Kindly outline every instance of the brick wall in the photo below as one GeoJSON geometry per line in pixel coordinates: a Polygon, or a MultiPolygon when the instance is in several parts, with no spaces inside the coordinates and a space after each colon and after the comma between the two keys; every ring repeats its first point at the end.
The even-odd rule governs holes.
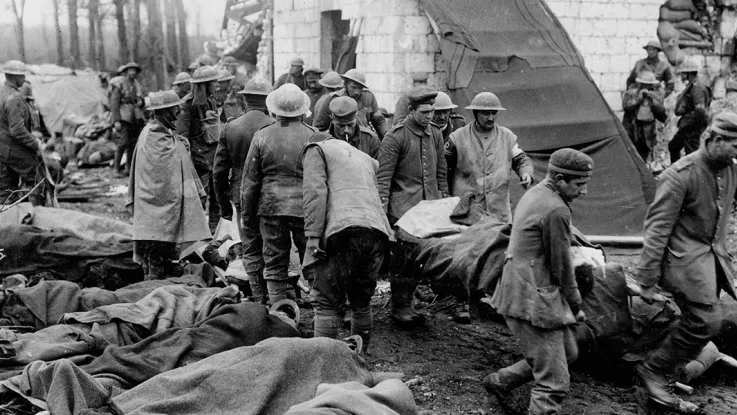
{"type": "MultiPolygon", "coordinates": [[[[420,12],[419,0],[276,0],[274,4],[274,76],[286,72],[290,59],[296,55],[304,57],[306,67],[320,65],[320,19],[322,11],[342,10],[342,20],[363,18],[357,49],[356,66],[365,73],[369,87],[375,94],[379,104],[392,112],[397,99],[411,84],[411,74],[418,71],[435,72],[435,52],[439,50],[439,46],[428,20],[420,12]]],[[[437,85],[439,75],[431,75],[430,84],[437,85]]]]}
{"type": "Polygon", "coordinates": [[[621,93],[625,87],[625,81],[636,61],[646,56],[642,46],[652,39],[656,39],[659,9],[665,0],[548,0],[547,3],[566,29],[585,60],[586,66],[595,82],[602,92],[609,105],[616,111],[621,111],[621,93]]]}

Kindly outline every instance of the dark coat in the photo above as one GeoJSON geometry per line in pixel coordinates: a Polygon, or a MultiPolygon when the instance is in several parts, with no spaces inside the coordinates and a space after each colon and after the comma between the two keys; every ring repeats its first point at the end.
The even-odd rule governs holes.
{"type": "Polygon", "coordinates": [[[33,157],[38,149],[38,143],[31,133],[32,129],[32,123],[30,111],[18,89],[7,84],[0,86],[0,160],[8,160],[11,156],[16,157],[20,155],[24,156],[33,157]]]}
{"type": "Polygon", "coordinates": [[[191,92],[183,99],[176,122],[176,134],[184,137],[188,139],[193,163],[199,174],[211,170],[213,165],[215,154],[218,142],[210,143],[206,142],[205,135],[203,128],[203,120],[208,110],[212,111],[216,110],[216,105],[214,99],[208,100],[208,105],[197,106],[193,105],[193,96],[191,92]]]}

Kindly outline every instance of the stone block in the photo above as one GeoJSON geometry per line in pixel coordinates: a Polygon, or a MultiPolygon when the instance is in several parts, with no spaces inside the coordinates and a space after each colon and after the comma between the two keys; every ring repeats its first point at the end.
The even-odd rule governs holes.
{"type": "Polygon", "coordinates": [[[733,38],[737,31],[737,10],[725,9],[724,8],[721,18],[719,26],[719,31],[720,35],[724,38],[733,38]]]}
{"type": "Polygon", "coordinates": [[[580,8],[580,18],[585,19],[603,19],[609,17],[610,13],[610,8],[612,9],[616,7],[603,6],[602,4],[598,4],[595,2],[587,2],[585,3],[581,3],[580,8]]]}
{"type": "Polygon", "coordinates": [[[636,20],[657,21],[659,17],[659,10],[660,4],[633,3],[629,5],[629,20],[636,20]]]}
{"type": "Polygon", "coordinates": [[[578,19],[576,25],[575,32],[572,33],[568,31],[570,35],[587,36],[593,36],[595,29],[595,22],[591,20],[585,19],[578,19]]]}
{"type": "Polygon", "coordinates": [[[434,54],[420,53],[406,53],[405,71],[409,73],[421,71],[426,72],[434,72],[434,54]]]}
{"type": "Polygon", "coordinates": [[[293,37],[293,25],[289,24],[275,24],[273,28],[273,37],[275,40],[280,39],[288,39],[293,37]]]}
{"type": "Polygon", "coordinates": [[[431,27],[428,19],[424,16],[408,16],[404,18],[404,27],[403,29],[404,33],[412,35],[426,35],[432,32],[432,28],[431,27]]]}
{"type": "Polygon", "coordinates": [[[598,20],[594,22],[593,36],[598,37],[612,37],[617,36],[621,26],[627,26],[616,19],[603,18],[598,20]]]}
{"type": "Polygon", "coordinates": [[[621,91],[625,89],[625,82],[627,77],[624,73],[612,72],[610,73],[606,73],[601,75],[601,79],[599,84],[597,84],[602,91],[621,91]]]}
{"type": "Polygon", "coordinates": [[[612,72],[620,72],[622,73],[629,72],[631,68],[629,64],[629,55],[624,54],[611,55],[610,68],[608,71],[602,71],[607,73],[612,72]]]}
{"type": "Polygon", "coordinates": [[[616,112],[622,111],[621,98],[620,92],[611,91],[613,92],[603,92],[604,99],[611,108],[613,110],[616,112]]]}
{"type": "Polygon", "coordinates": [[[393,6],[391,7],[391,11],[390,15],[399,16],[417,16],[421,15],[420,8],[420,4],[419,0],[392,0],[393,6]]]}
{"type": "MultiPolygon", "coordinates": [[[[274,50],[275,54],[278,53],[283,53],[294,54],[294,40],[288,38],[284,39],[274,40],[274,50]]],[[[276,60],[275,63],[276,66],[276,60]]]]}
{"type": "Polygon", "coordinates": [[[582,53],[586,55],[601,55],[608,54],[607,47],[607,38],[601,37],[584,37],[577,45],[582,53]]]}
{"type": "Polygon", "coordinates": [[[376,19],[379,20],[378,33],[384,35],[391,35],[405,33],[405,22],[403,17],[395,16],[388,16],[381,18],[376,19]]]}
{"type": "Polygon", "coordinates": [[[625,38],[620,38],[614,37],[612,38],[605,39],[605,48],[608,53],[617,54],[623,54],[628,52],[625,38]]]}
{"type": "Polygon", "coordinates": [[[304,55],[313,52],[311,39],[307,38],[296,38],[295,41],[295,45],[294,52],[304,58],[304,55]]]}
{"type": "Polygon", "coordinates": [[[318,4],[317,0],[293,0],[293,7],[295,10],[306,9],[315,8],[319,5],[318,4]]]}
{"type": "Polygon", "coordinates": [[[586,56],[586,66],[589,71],[593,73],[605,73],[610,70],[610,66],[611,60],[609,55],[583,55],[586,56]]]}
{"type": "Polygon", "coordinates": [[[274,2],[274,8],[273,6],[274,16],[283,11],[289,10],[293,10],[293,1],[291,0],[282,0],[284,1],[280,1],[274,2]]]}

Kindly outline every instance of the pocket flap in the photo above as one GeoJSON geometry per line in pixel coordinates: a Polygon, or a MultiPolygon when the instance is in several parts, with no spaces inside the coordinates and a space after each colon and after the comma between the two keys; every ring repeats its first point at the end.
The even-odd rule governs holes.
{"type": "Polygon", "coordinates": [[[686,254],[686,252],[680,252],[675,250],[670,247],[667,247],[668,250],[670,254],[677,258],[681,258],[685,256],[686,254]]]}

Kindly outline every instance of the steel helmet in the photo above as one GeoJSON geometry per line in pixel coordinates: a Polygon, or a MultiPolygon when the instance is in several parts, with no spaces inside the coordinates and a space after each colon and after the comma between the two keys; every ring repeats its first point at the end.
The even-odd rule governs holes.
{"type": "Polygon", "coordinates": [[[313,73],[318,75],[318,76],[323,74],[323,70],[319,68],[315,67],[310,67],[312,68],[309,68],[303,72],[305,75],[309,73],[313,73]]]}
{"type": "Polygon", "coordinates": [[[341,77],[337,72],[333,71],[329,71],[317,82],[324,87],[331,88],[343,88],[343,81],[341,77]]]}
{"type": "Polygon", "coordinates": [[[232,65],[238,66],[239,64],[236,59],[232,56],[226,56],[222,59],[221,63],[223,66],[227,66],[232,65]]]}
{"type": "Polygon", "coordinates": [[[236,77],[227,70],[224,69],[219,71],[219,75],[218,82],[226,82],[231,80],[235,78],[236,77]]]}
{"type": "Polygon", "coordinates": [[[117,75],[121,75],[125,72],[126,66],[127,65],[120,65],[117,69],[116,73],[117,75]]]}
{"type": "Polygon", "coordinates": [[[507,110],[502,107],[499,98],[494,94],[490,92],[481,92],[474,97],[470,105],[465,107],[465,109],[472,110],[498,110],[496,111],[507,110]]]}
{"type": "Polygon", "coordinates": [[[264,77],[257,76],[248,81],[242,90],[238,92],[238,94],[261,95],[265,96],[269,95],[273,91],[272,86],[264,77]]]}
{"type": "Polygon", "coordinates": [[[150,97],[149,105],[146,109],[150,111],[162,109],[177,106],[179,105],[181,101],[179,97],[175,92],[171,91],[162,91],[160,92],[153,93],[150,97]]]}
{"type": "Polygon", "coordinates": [[[687,73],[694,72],[698,73],[700,69],[700,66],[695,62],[691,60],[686,60],[677,66],[676,72],[679,73],[687,73]]]}
{"type": "Polygon", "coordinates": [[[192,77],[189,73],[185,72],[179,72],[181,73],[177,74],[173,82],[172,81],[172,85],[178,85],[184,83],[189,83],[192,78],[192,77]]]}
{"type": "Polygon", "coordinates": [[[349,69],[346,73],[340,76],[345,80],[350,80],[355,82],[362,86],[362,87],[367,88],[365,75],[361,72],[356,69],[349,69]]]}
{"type": "Polygon", "coordinates": [[[303,66],[304,64],[304,60],[300,57],[297,56],[292,59],[291,58],[290,65],[293,66],[303,66]]]}
{"type": "Polygon", "coordinates": [[[644,71],[640,72],[636,79],[636,83],[647,84],[656,85],[660,83],[656,78],[655,74],[651,71],[643,70],[644,71]]]}
{"type": "Polygon", "coordinates": [[[123,71],[126,71],[131,68],[136,69],[138,73],[142,72],[142,68],[136,63],[131,61],[125,65],[124,64],[123,71]]]}
{"type": "Polygon", "coordinates": [[[5,63],[0,71],[7,74],[16,75],[25,75],[26,71],[25,64],[18,60],[10,60],[5,63]]]}
{"type": "Polygon", "coordinates": [[[266,99],[266,103],[268,110],[278,116],[295,117],[304,114],[309,110],[310,102],[309,96],[305,93],[297,86],[291,83],[288,83],[281,86],[269,94],[266,99]]]}
{"type": "Polygon", "coordinates": [[[195,69],[192,78],[190,82],[194,84],[199,83],[209,82],[214,80],[218,80],[220,74],[217,69],[211,66],[202,66],[195,69]]]}
{"type": "Polygon", "coordinates": [[[438,91],[435,101],[434,105],[436,110],[450,110],[458,107],[458,105],[453,104],[450,97],[445,93],[441,91],[438,91]]]}

